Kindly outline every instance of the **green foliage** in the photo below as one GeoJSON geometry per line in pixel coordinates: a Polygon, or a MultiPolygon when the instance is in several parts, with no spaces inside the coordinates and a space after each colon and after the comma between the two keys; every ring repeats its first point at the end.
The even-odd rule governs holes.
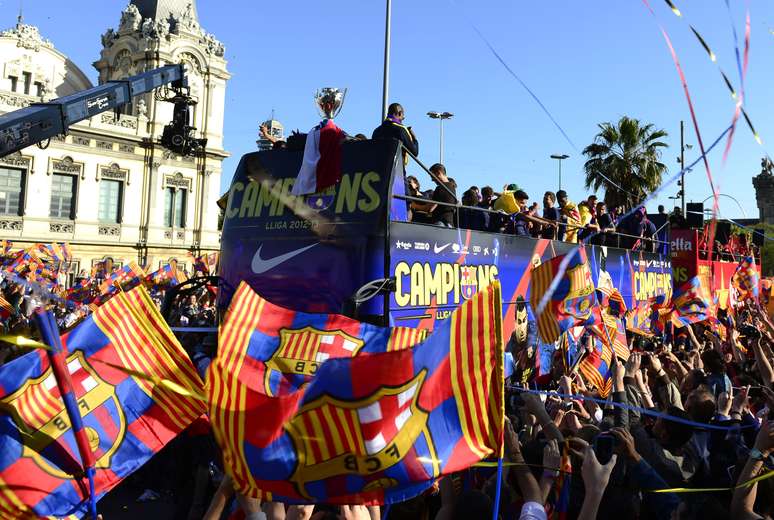
{"type": "Polygon", "coordinates": [[[586,188],[593,188],[596,192],[604,187],[606,204],[611,207],[622,205],[631,207],[641,202],[647,194],[660,186],[666,167],[661,161],[661,148],[665,148],[669,145],[661,140],[668,135],[666,131],[654,128],[653,124],[644,124],[638,120],[624,116],[615,124],[608,122],[597,125],[600,130],[593,142],[582,151],[588,158],[584,166],[586,188]],[[615,186],[620,186],[624,191],[615,186]]]}

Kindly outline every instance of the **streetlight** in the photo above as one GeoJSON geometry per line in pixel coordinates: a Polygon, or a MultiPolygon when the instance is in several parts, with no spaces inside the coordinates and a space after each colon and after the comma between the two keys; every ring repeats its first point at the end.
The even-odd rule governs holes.
{"type": "Polygon", "coordinates": [[[692,145],[684,143],[684,121],[680,120],[680,157],[677,159],[681,166],[681,178],[678,184],[681,188],[680,192],[678,194],[681,199],[682,213],[685,217],[686,206],[685,205],[685,163],[684,152],[691,149],[692,145]]]}
{"type": "Polygon", "coordinates": [[[566,159],[570,156],[566,154],[554,154],[549,157],[556,160],[558,160],[559,168],[559,190],[563,189],[562,188],[562,183],[561,170],[562,160],[566,159]]]}
{"type": "Polygon", "coordinates": [[[431,111],[426,114],[432,119],[438,119],[440,124],[440,145],[439,143],[440,151],[440,156],[439,163],[443,164],[443,140],[444,136],[443,131],[443,120],[450,119],[455,115],[449,112],[445,112],[439,113],[440,112],[431,111]]]}
{"type": "MultiPolygon", "coordinates": [[[[742,213],[744,219],[748,218],[747,217],[745,210],[739,200],[732,196],[724,193],[717,193],[718,197],[727,197],[735,202],[742,213]]],[[[714,195],[710,195],[710,196],[703,200],[702,203],[703,204],[714,197],[714,195]]],[[[713,209],[704,209],[712,213],[713,209]]]]}

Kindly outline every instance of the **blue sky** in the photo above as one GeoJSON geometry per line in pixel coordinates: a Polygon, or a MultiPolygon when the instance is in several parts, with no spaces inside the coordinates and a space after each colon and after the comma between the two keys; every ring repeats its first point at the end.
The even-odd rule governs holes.
{"type": "MultiPolygon", "coordinates": [[[[428,165],[438,160],[438,123],[424,116],[430,110],[454,112],[455,118],[445,124],[445,164],[461,187],[518,183],[536,200],[547,189],[557,190],[557,163],[548,157],[555,152],[572,156],[563,165],[563,185],[574,201],[584,197],[581,149],[592,141],[599,123],[630,115],[669,131],[670,146],[663,159],[673,173],[678,170],[680,118],[686,120],[686,141],[695,147],[686,154],[689,161],[698,155],[697,142],[675,67],[657,25],[640,0],[544,0],[537,2],[494,0],[393,0],[393,35],[390,98],[401,102],[420,141],[420,158],[428,165]],[[506,71],[471,28],[471,23],[477,26],[516,73],[532,88],[579,149],[575,151],[535,102],[506,71]]],[[[384,23],[384,0],[342,0],[338,2],[231,0],[198,0],[201,25],[225,43],[232,78],[227,87],[225,146],[234,155],[224,163],[224,191],[240,155],[254,150],[258,124],[274,111],[286,128],[306,130],[317,122],[311,94],[321,86],[336,86],[350,90],[338,122],[348,133],[370,133],[380,120],[384,23]]],[[[124,1],[104,0],[26,1],[25,20],[36,26],[93,79],[97,78],[91,63],[98,58],[100,33],[117,26],[124,1]]],[[[708,145],[729,125],[735,107],[718,72],[687,27],[659,0],[650,1],[670,34],[687,76],[704,141],[708,145]]],[[[750,61],[746,82],[746,107],[766,146],[774,151],[774,4],[767,0],[750,0],[752,31],[750,61]]],[[[763,151],[741,121],[726,168],[721,165],[722,145],[711,156],[710,165],[720,191],[738,199],[749,217],[758,217],[751,177],[759,172],[763,151]]],[[[674,1],[717,54],[719,64],[739,87],[730,21],[724,0],[674,1]]],[[[687,199],[700,201],[712,194],[703,168],[696,168],[687,179],[687,199]]],[[[18,1],[1,0],[0,26],[13,26],[18,1]]],[[[743,39],[745,3],[740,0],[730,0],[737,31],[743,39]]],[[[721,198],[721,213],[730,218],[743,216],[733,200],[721,198]]],[[[658,200],[670,208],[676,185],[658,200]]]]}

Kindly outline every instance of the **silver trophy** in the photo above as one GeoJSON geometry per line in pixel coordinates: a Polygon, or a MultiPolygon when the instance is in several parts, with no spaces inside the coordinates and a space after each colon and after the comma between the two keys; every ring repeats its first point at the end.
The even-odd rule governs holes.
{"type": "Polygon", "coordinates": [[[341,110],[346,95],[347,89],[341,90],[334,87],[326,87],[316,91],[314,99],[315,99],[315,104],[321,117],[328,119],[334,119],[341,110]]]}

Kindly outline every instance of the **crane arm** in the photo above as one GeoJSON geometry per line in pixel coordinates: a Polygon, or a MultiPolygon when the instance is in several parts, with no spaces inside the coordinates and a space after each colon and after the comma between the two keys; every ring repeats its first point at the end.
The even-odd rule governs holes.
{"type": "Polygon", "coordinates": [[[182,64],[163,66],[122,80],[110,81],[101,85],[44,103],[36,103],[24,108],[0,116],[0,157],[6,156],[24,148],[60,134],[66,133],[71,125],[106,111],[119,108],[131,102],[134,97],[151,91],[159,87],[169,84],[177,88],[185,87],[186,80],[182,64]]]}

